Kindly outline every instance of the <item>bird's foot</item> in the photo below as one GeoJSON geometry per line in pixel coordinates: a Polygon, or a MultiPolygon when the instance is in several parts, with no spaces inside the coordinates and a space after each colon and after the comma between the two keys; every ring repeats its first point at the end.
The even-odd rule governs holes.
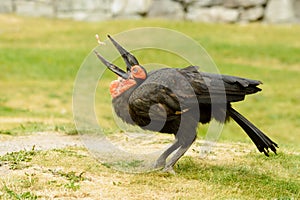
{"type": "Polygon", "coordinates": [[[168,166],[170,167],[166,166],[167,167],[163,167],[165,168],[161,171],[165,172],[175,175],[176,173],[173,168],[174,167],[168,166]]]}
{"type": "Polygon", "coordinates": [[[156,160],[156,161],[154,165],[154,168],[157,169],[165,167],[166,163],[166,160],[164,159],[160,159],[156,160]]]}
{"type": "Polygon", "coordinates": [[[159,159],[155,162],[154,167],[154,169],[159,169],[163,168],[162,171],[163,172],[169,173],[171,174],[175,174],[175,172],[172,166],[166,166],[166,161],[163,159],[159,159]]]}

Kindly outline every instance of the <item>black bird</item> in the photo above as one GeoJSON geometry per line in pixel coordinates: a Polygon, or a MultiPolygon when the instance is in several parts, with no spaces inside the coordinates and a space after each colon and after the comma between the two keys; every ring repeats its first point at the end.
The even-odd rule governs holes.
{"type": "Polygon", "coordinates": [[[96,55],[108,68],[119,76],[118,80],[113,81],[110,86],[110,90],[113,106],[116,113],[122,120],[130,124],[137,125],[144,129],[165,133],[175,134],[175,142],[166,150],[162,154],[157,160],[155,164],[156,169],[164,167],[164,171],[172,171],[174,165],[184,154],[192,144],[196,138],[196,129],[199,122],[204,123],[208,123],[213,118],[222,123],[228,122],[230,116],[244,130],[259,150],[269,157],[269,148],[276,154],[276,148],[278,145],[274,142],[260,130],[232,107],[231,102],[243,101],[246,95],[255,93],[262,90],[256,86],[262,83],[260,81],[232,76],[200,72],[196,66],[189,66],[185,68],[165,68],[151,71],[148,74],[145,68],[141,66],[136,58],[108,35],[109,38],[121,55],[127,66],[127,72],[104,59],[100,54],[95,51],[96,55]],[[167,161],[168,156],[175,151],[173,156],[167,161]]]}

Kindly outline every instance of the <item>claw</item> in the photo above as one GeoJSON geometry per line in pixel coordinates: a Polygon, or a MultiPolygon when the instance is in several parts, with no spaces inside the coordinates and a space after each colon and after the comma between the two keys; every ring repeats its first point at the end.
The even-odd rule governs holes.
{"type": "Polygon", "coordinates": [[[169,166],[168,168],[167,166],[161,171],[165,172],[175,175],[176,173],[173,168],[174,167],[169,166]]]}
{"type": "Polygon", "coordinates": [[[154,165],[154,169],[159,169],[165,167],[166,163],[166,161],[162,159],[158,159],[155,163],[154,165]]]}

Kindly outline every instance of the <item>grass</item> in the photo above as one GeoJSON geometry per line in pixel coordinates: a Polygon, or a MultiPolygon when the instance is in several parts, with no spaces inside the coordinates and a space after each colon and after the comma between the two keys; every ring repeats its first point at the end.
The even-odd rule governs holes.
{"type": "MultiPolygon", "coordinates": [[[[221,24],[206,24],[190,22],[155,20],[121,20],[91,23],[39,18],[24,18],[11,15],[0,15],[0,138],[6,134],[12,137],[33,132],[48,131],[57,131],[67,134],[78,134],[73,125],[72,102],[73,86],[77,72],[83,60],[96,45],[94,37],[95,33],[113,35],[132,28],[150,26],[170,28],[184,33],[199,42],[208,52],[214,60],[222,73],[258,79],[264,81],[263,92],[247,97],[245,101],[233,105],[246,116],[278,143],[280,147],[278,155],[267,158],[257,153],[252,143],[235,123],[230,123],[225,126],[219,141],[229,145],[221,154],[217,153],[206,159],[188,155],[181,159],[175,167],[176,175],[154,172],[142,174],[126,174],[106,167],[95,161],[86,150],[78,147],[45,151],[23,151],[6,154],[0,157],[1,163],[0,168],[7,169],[9,173],[0,174],[0,199],[75,198],[90,198],[117,199],[121,197],[127,199],[296,199],[300,198],[300,179],[299,175],[300,151],[300,98],[299,82],[300,72],[300,27],[296,25],[279,25],[255,24],[243,25],[221,24]],[[251,150],[243,153],[243,149],[251,150]]],[[[97,114],[107,132],[113,132],[116,126],[111,113],[110,98],[107,92],[109,83],[115,77],[108,73],[97,88],[96,103],[97,114]]],[[[141,63],[159,62],[164,61],[169,65],[182,67],[184,63],[158,51],[136,52],[141,63]]],[[[207,126],[200,126],[199,131],[199,139],[204,138],[207,126]]],[[[115,62],[121,65],[120,59],[115,62]]]]}
{"type": "Polygon", "coordinates": [[[29,166],[25,163],[29,163],[32,159],[32,158],[36,153],[34,149],[36,147],[34,146],[33,145],[32,150],[28,151],[22,150],[18,152],[9,152],[3,156],[0,157],[0,161],[5,164],[8,165],[9,165],[9,169],[15,170],[18,169],[22,169],[27,167],[29,166]]]}
{"type": "MultiPolygon", "coordinates": [[[[295,172],[299,171],[299,164],[295,159],[299,159],[299,155],[291,154],[287,152],[281,153],[277,156],[272,156],[269,158],[264,158],[253,151],[247,155],[241,156],[230,155],[215,159],[202,159],[195,157],[185,156],[176,166],[177,175],[173,175],[159,172],[153,172],[142,174],[131,174],[115,171],[102,165],[97,162],[82,148],[72,148],[44,151],[37,151],[30,161],[26,161],[31,167],[25,169],[28,171],[13,170],[11,174],[2,176],[2,189],[3,197],[11,196],[12,192],[16,194],[23,194],[30,192],[31,195],[39,198],[50,199],[51,197],[62,198],[88,198],[97,199],[100,193],[102,198],[112,199],[122,197],[126,199],[145,199],[198,199],[196,198],[206,199],[295,199],[299,198],[300,189],[299,184],[299,175],[295,172]],[[298,163],[298,169],[294,168],[298,163]],[[55,164],[52,160],[56,160],[55,164]]],[[[244,147],[250,148],[252,146],[248,145],[244,147]]]]}
{"type": "Polygon", "coordinates": [[[20,200],[24,199],[33,200],[37,199],[38,197],[30,192],[26,192],[19,194],[16,193],[7,187],[5,185],[4,188],[5,192],[9,195],[10,198],[20,200]]]}

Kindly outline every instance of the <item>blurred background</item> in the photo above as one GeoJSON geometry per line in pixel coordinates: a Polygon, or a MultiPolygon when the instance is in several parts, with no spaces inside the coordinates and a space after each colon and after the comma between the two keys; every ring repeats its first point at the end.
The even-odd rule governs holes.
{"type": "Polygon", "coordinates": [[[211,0],[123,0],[7,0],[0,2],[0,13],[14,13],[19,15],[34,16],[40,16],[52,18],[69,19],[88,21],[101,21],[115,18],[130,19],[153,18],[162,18],[197,21],[208,22],[216,22],[237,23],[252,22],[256,21],[274,23],[292,23],[299,22],[300,16],[300,0],[211,0]]]}
{"type": "MultiPolygon", "coordinates": [[[[246,98],[246,103],[237,103],[236,106],[251,119],[255,119],[254,123],[279,140],[283,138],[287,144],[294,143],[298,145],[299,125],[300,114],[296,111],[299,107],[299,86],[300,57],[299,26],[300,0],[187,0],[116,0],[112,1],[102,0],[55,0],[7,0],[0,2],[0,66],[1,70],[0,77],[1,86],[0,95],[0,131],[7,134],[24,133],[49,130],[66,132],[71,134],[76,132],[72,119],[72,93],[77,71],[85,58],[97,44],[94,35],[98,33],[102,41],[107,34],[115,34],[128,30],[140,27],[161,27],[176,30],[191,37],[204,47],[216,63],[221,73],[247,77],[260,80],[265,83],[262,87],[264,92],[246,98]]],[[[149,63],[165,61],[171,66],[178,67],[185,67],[186,63],[175,60],[159,51],[136,52],[141,63],[149,63]]],[[[111,114],[110,99],[108,96],[99,107],[98,117],[107,122],[104,126],[109,129],[113,127],[111,114]]],[[[224,130],[221,138],[237,141],[247,141],[245,134],[234,134],[240,130],[231,122],[224,130]]],[[[110,81],[115,77],[109,73],[107,83],[98,88],[96,98],[101,98],[100,94],[107,93],[110,81]]],[[[207,126],[198,130],[205,133],[207,126]]],[[[118,65],[122,66],[122,62],[117,60],[118,65]]]]}

